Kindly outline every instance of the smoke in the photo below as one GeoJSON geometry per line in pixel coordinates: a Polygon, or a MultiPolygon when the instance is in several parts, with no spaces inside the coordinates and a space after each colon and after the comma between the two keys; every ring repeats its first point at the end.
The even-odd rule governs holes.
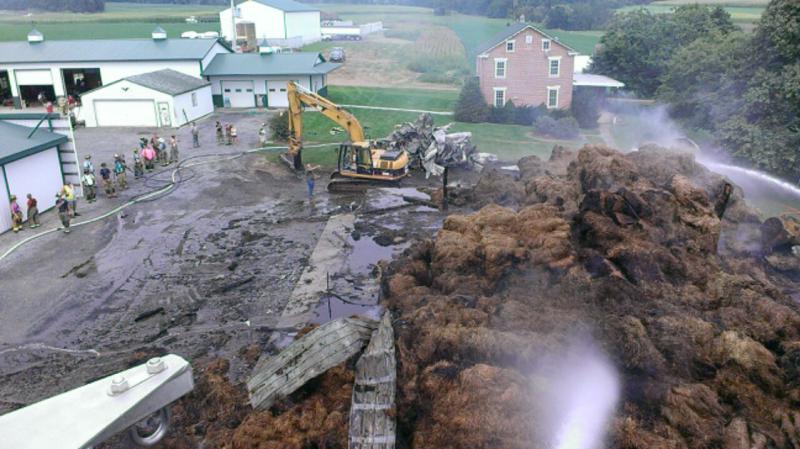
{"type": "Polygon", "coordinates": [[[646,106],[636,103],[616,102],[609,109],[616,115],[612,126],[618,126],[624,128],[624,132],[633,146],[629,148],[620,148],[624,151],[634,151],[643,145],[651,143],[669,147],[674,146],[685,136],[680,127],[669,115],[667,106],[659,104],[654,106],[646,106]]]}
{"type": "Polygon", "coordinates": [[[584,341],[573,344],[564,354],[545,358],[534,376],[541,384],[541,400],[538,404],[538,415],[544,418],[543,426],[548,436],[547,443],[543,446],[551,449],[599,449],[603,447],[608,425],[614,414],[620,393],[620,384],[617,372],[605,355],[592,343],[584,341]]]}

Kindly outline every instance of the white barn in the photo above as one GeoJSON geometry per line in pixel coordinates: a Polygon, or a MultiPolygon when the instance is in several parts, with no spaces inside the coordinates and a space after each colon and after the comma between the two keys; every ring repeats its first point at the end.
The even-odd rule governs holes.
{"type": "Polygon", "coordinates": [[[59,148],[68,142],[68,137],[62,134],[54,133],[41,128],[36,129],[0,120],[0,134],[2,141],[0,148],[0,234],[12,228],[10,209],[10,196],[15,195],[24,215],[26,214],[26,195],[30,192],[38,201],[39,210],[44,211],[55,206],[55,196],[64,184],[64,176],[59,148]]]}
{"type": "MultiPolygon", "coordinates": [[[[293,0],[249,0],[235,6],[235,23],[249,22],[254,24],[256,39],[286,40],[299,38],[303,44],[313,43],[321,40],[320,10],[297,2],[293,0]]],[[[229,42],[233,37],[232,10],[228,8],[219,13],[222,36],[229,42]]]]}
{"type": "Polygon", "coordinates": [[[230,49],[215,39],[169,39],[161,28],[156,28],[151,38],[137,39],[115,39],[48,41],[36,30],[30,33],[27,42],[0,42],[0,86],[10,86],[6,95],[10,95],[16,108],[37,105],[37,96],[42,91],[50,102],[70,94],[80,94],[127,77],[168,68],[198,78],[218,53],[230,53],[230,49]]]}
{"type": "Polygon", "coordinates": [[[240,108],[264,107],[275,108],[288,108],[287,83],[290,79],[314,92],[324,92],[328,73],[338,68],[340,64],[328,62],[318,53],[306,52],[293,53],[261,54],[250,53],[244,54],[219,54],[204,71],[203,75],[211,82],[215,105],[219,107],[240,108]]]}
{"type": "Polygon", "coordinates": [[[164,69],[143,74],[126,77],[88,92],[82,96],[83,117],[87,127],[105,126],[136,127],[179,127],[212,113],[214,109],[212,101],[211,84],[207,81],[170,69],[164,69]]]}

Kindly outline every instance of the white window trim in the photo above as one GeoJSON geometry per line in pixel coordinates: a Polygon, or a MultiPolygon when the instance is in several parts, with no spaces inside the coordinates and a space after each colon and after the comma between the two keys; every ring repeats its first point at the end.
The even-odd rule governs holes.
{"type": "Polygon", "coordinates": [[[555,78],[559,77],[560,76],[561,60],[561,56],[558,56],[554,57],[548,57],[548,65],[547,67],[548,77],[555,78]],[[551,65],[553,60],[558,61],[557,72],[556,74],[552,74],[551,69],[551,65]]]}
{"type": "Polygon", "coordinates": [[[502,87],[498,88],[493,88],[493,98],[492,105],[495,107],[504,107],[508,100],[507,97],[507,88],[505,87],[502,87]],[[496,103],[497,96],[497,92],[501,92],[499,91],[503,92],[503,103],[501,106],[497,106],[497,101],[496,103]]]}
{"type": "Polygon", "coordinates": [[[514,53],[516,48],[516,41],[514,40],[507,40],[505,44],[506,46],[506,52],[509,53],[514,53]],[[509,42],[510,43],[512,44],[512,47],[509,51],[508,46],[509,42]]]}
{"type": "Polygon", "coordinates": [[[495,58],[494,61],[494,77],[497,79],[504,79],[507,77],[508,69],[508,62],[507,58],[495,58]],[[497,73],[498,66],[498,62],[503,62],[504,66],[503,76],[498,76],[497,73]]]}
{"type": "Polygon", "coordinates": [[[557,109],[558,107],[559,102],[560,98],[560,86],[547,86],[547,108],[550,109],[557,109]],[[554,107],[550,105],[550,92],[554,90],[556,93],[556,99],[554,107]]]}
{"type": "Polygon", "coordinates": [[[550,49],[552,48],[552,44],[550,39],[542,39],[542,50],[546,52],[551,50],[550,49]],[[547,44],[547,48],[545,48],[545,44],[547,44]]]}

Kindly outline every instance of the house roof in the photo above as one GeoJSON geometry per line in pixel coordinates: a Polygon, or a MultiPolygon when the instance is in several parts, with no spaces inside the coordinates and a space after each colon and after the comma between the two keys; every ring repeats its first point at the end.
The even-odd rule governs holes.
{"type": "Polygon", "coordinates": [[[0,147],[0,165],[6,164],[25,157],[51,148],[68,140],[67,136],[47,131],[41,128],[37,129],[29,139],[28,136],[33,130],[33,128],[6,122],[0,116],[0,133],[3,137],[0,147]]]}
{"type": "Polygon", "coordinates": [[[233,54],[217,54],[209,65],[203,72],[203,76],[243,75],[247,76],[258,75],[306,75],[325,74],[341,66],[338,64],[327,62],[318,53],[308,52],[300,52],[298,53],[284,53],[262,54],[255,53],[233,54]]]}
{"type": "Polygon", "coordinates": [[[0,63],[63,62],[141,61],[162,60],[201,60],[218,41],[214,39],[171,39],[155,40],[147,37],[146,39],[116,39],[44,41],[33,44],[26,41],[0,42],[0,63]]]}
{"type": "Polygon", "coordinates": [[[170,69],[160,70],[127,77],[125,79],[133,83],[170,95],[177,95],[195,90],[211,84],[207,81],[170,69]]]}
{"type": "Polygon", "coordinates": [[[573,86],[580,87],[604,87],[621,88],[625,86],[624,83],[603,75],[584,73],[573,73],[573,86]]]}
{"type": "Polygon", "coordinates": [[[286,12],[306,12],[319,11],[319,9],[297,2],[293,0],[252,0],[259,3],[278,9],[282,10],[286,12]]]}
{"type": "Polygon", "coordinates": [[[503,30],[497,33],[491,38],[478,47],[477,52],[478,55],[485,53],[491,50],[502,43],[526,29],[530,28],[549,39],[553,42],[571,51],[575,51],[574,49],[561,42],[556,38],[551,36],[539,29],[529,24],[518,22],[507,27],[503,30]]]}

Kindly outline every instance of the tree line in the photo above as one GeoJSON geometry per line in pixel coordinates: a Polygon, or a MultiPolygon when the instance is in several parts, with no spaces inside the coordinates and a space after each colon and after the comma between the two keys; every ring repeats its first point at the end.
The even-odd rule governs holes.
{"type": "Polygon", "coordinates": [[[671,115],[688,126],[709,132],[718,146],[734,157],[777,174],[795,179],[800,173],[800,30],[797,19],[800,15],[800,3],[796,0],[771,0],[753,32],[743,32],[733,25],[728,14],[723,9],[698,6],[685,6],[676,9],[674,14],[654,14],[641,10],[619,15],[612,20],[595,56],[592,71],[619,79],[641,96],[655,98],[670,105],[671,115]]]}
{"type": "Polygon", "coordinates": [[[84,12],[101,12],[105,10],[105,0],[0,0],[0,10],[30,10],[61,11],[84,12]]]}

